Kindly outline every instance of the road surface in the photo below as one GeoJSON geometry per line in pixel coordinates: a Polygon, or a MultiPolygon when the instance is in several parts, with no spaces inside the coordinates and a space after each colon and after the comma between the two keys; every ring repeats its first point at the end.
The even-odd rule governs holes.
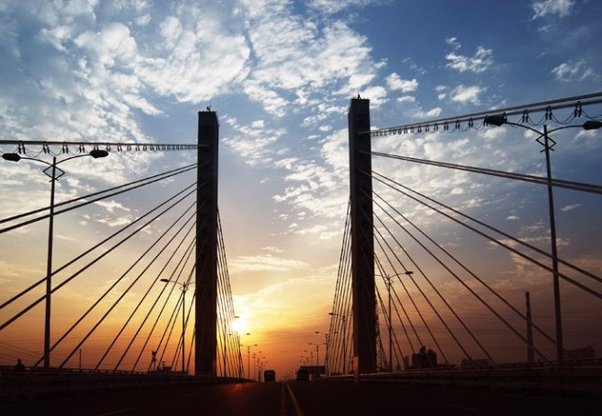
{"type": "Polygon", "coordinates": [[[239,415],[262,416],[379,415],[509,415],[566,414],[584,416],[602,414],[602,400],[518,395],[437,387],[371,383],[357,384],[342,382],[313,382],[309,383],[259,383],[176,386],[123,392],[11,402],[0,404],[0,415],[6,416],[31,415],[83,415],[104,416],[163,415],[220,415],[235,416],[239,415]]]}

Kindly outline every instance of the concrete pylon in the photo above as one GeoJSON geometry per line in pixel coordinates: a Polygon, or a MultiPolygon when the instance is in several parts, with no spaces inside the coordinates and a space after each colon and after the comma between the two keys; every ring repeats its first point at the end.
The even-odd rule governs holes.
{"type": "Polygon", "coordinates": [[[348,119],[350,162],[350,192],[352,271],[353,313],[353,335],[354,355],[353,360],[355,373],[372,373],[377,371],[376,343],[376,311],[374,263],[373,215],[371,166],[371,148],[369,100],[358,98],[351,100],[348,119]]]}
{"type": "Polygon", "coordinates": [[[197,186],[196,241],[196,269],[195,286],[196,290],[195,305],[195,375],[216,377],[217,349],[217,282],[218,208],[218,163],[219,127],[216,113],[212,111],[203,111],[198,113],[198,153],[197,186]]]}

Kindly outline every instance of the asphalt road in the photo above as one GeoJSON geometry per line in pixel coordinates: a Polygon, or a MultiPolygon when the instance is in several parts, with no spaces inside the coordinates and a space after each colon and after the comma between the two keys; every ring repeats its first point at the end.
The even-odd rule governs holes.
{"type": "Polygon", "coordinates": [[[587,400],[461,390],[437,387],[384,384],[360,384],[332,382],[314,383],[259,383],[180,386],[115,393],[67,397],[0,404],[0,415],[6,416],[19,415],[91,415],[95,416],[124,415],[228,415],[273,416],[368,415],[513,415],[565,414],[584,416],[602,414],[602,400],[587,400]]]}

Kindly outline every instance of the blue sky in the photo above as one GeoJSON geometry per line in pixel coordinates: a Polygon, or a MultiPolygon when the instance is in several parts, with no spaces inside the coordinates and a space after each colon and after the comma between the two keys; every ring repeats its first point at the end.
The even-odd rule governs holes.
{"type": "MultiPolygon", "coordinates": [[[[27,139],[193,143],[196,136],[196,112],[209,106],[218,113],[220,124],[220,206],[235,293],[242,313],[249,313],[249,321],[283,325],[279,316],[286,316],[287,324],[308,331],[325,330],[334,285],[347,199],[346,113],[350,98],[358,94],[371,100],[372,125],[381,127],[599,91],[602,69],[599,47],[601,3],[593,0],[547,0],[533,1],[357,0],[93,1],[1,1],[0,6],[0,134],[3,139],[27,139]],[[303,302],[289,295],[306,289],[303,302]]],[[[509,146],[502,142],[510,133],[504,129],[496,132],[451,136],[439,135],[378,139],[374,147],[419,157],[542,174],[540,149],[526,139],[509,146]]],[[[375,163],[385,171],[463,206],[519,232],[547,221],[528,191],[509,187],[494,195],[495,184],[482,184],[463,174],[409,168],[400,174],[398,167],[375,163]]],[[[64,198],[194,161],[194,154],[174,154],[112,155],[110,165],[77,164],[69,169],[70,179],[58,190],[64,198]]],[[[558,155],[559,178],[599,183],[599,134],[569,136],[566,156],[558,155]]],[[[21,199],[2,205],[3,217],[24,207],[43,207],[48,187],[33,167],[2,168],[0,179],[3,189],[17,191],[21,199]],[[18,189],[28,174],[33,186],[28,194],[18,189]]],[[[116,225],[134,219],[140,200],[117,201],[100,208],[115,216],[110,222],[86,222],[91,233],[103,234],[116,225]]],[[[560,197],[559,210],[593,212],[599,200],[577,201],[560,197]]],[[[23,267],[3,259],[2,264],[19,274],[23,267]]],[[[428,216],[409,206],[408,210],[428,225],[428,216]]],[[[6,276],[0,283],[17,290],[6,276]]],[[[503,286],[507,276],[496,281],[503,286]]]]}

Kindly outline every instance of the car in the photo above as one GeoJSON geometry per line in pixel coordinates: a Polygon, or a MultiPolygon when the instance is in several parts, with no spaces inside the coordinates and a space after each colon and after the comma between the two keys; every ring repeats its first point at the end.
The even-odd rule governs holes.
{"type": "Polygon", "coordinates": [[[275,382],[276,380],[275,371],[273,370],[265,370],[264,373],[264,382],[275,382]]]}

